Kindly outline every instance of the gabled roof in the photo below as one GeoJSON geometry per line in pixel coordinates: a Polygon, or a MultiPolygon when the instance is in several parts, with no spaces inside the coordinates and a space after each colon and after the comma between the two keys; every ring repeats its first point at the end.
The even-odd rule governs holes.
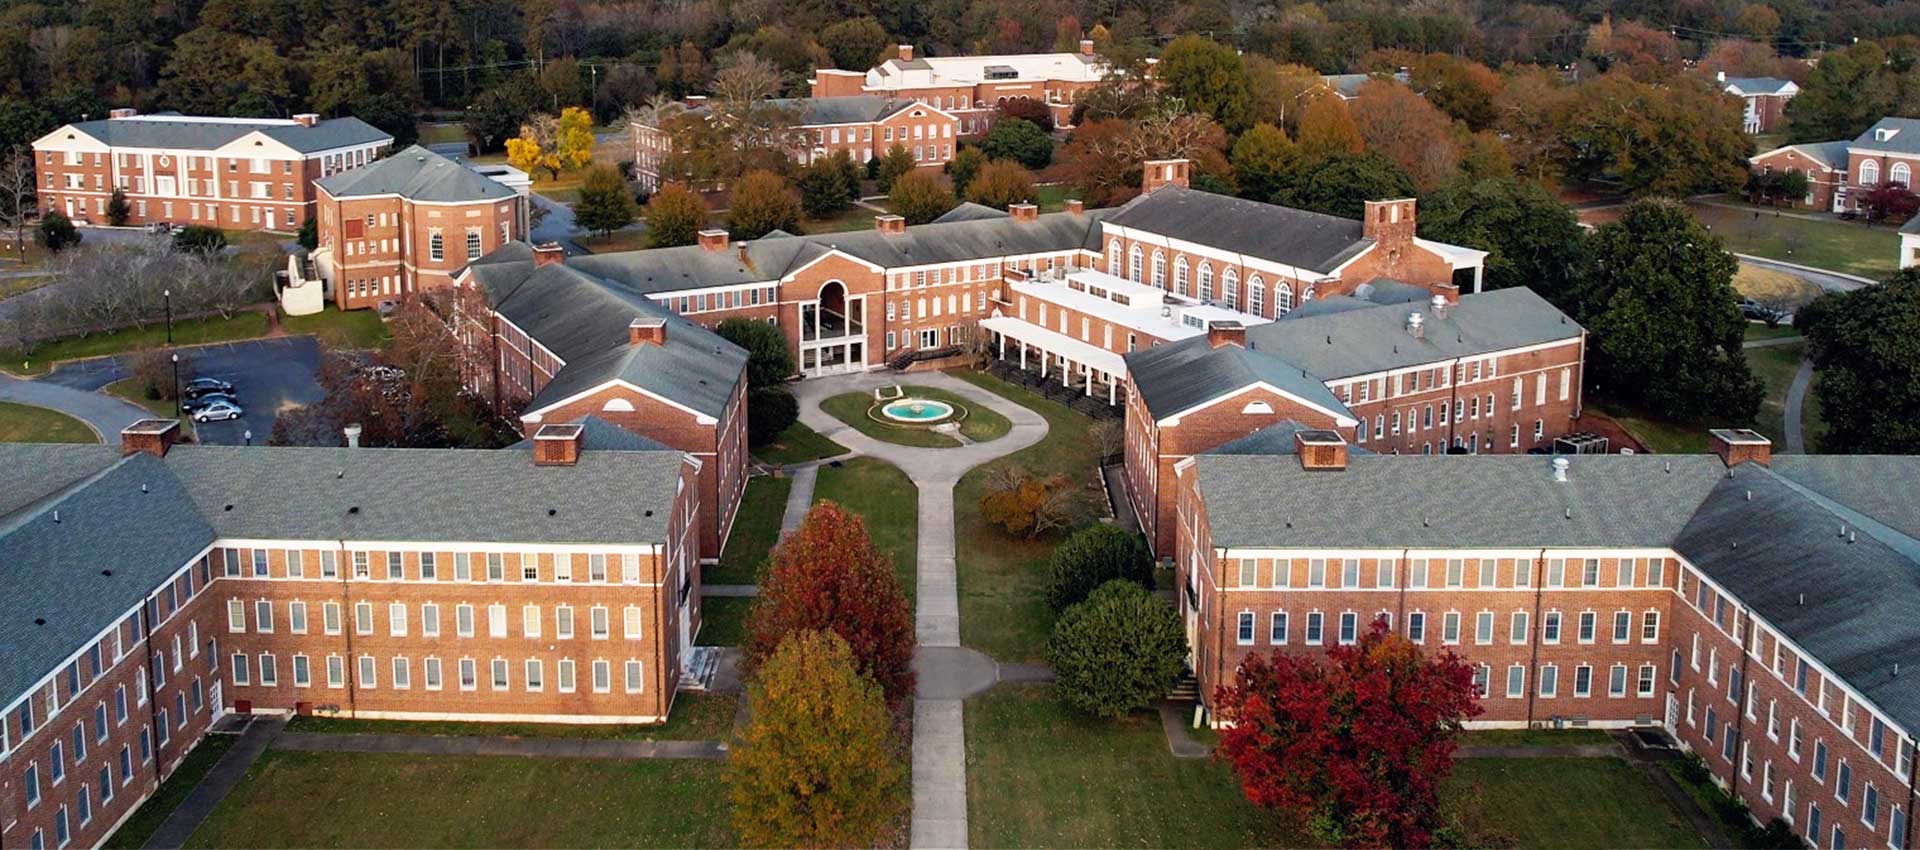
{"type": "Polygon", "coordinates": [[[1841,140],[1837,141],[1814,142],[1793,144],[1760,153],[1750,158],[1750,162],[1758,162],[1764,158],[1785,150],[1793,150],[1799,152],[1830,170],[1846,170],[1849,166],[1849,150],[1854,143],[1841,140]]]}
{"type": "Polygon", "coordinates": [[[783,107],[798,109],[800,113],[799,124],[805,126],[869,123],[882,120],[908,108],[917,106],[944,112],[936,107],[911,100],[877,95],[850,95],[844,96],[817,98],[794,98],[774,99],[774,103],[783,107]]]}
{"type": "Polygon", "coordinates": [[[157,115],[77,122],[47,135],[43,140],[59,136],[69,128],[113,147],[125,147],[212,151],[254,132],[259,132],[302,153],[393,141],[390,135],[357,118],[349,117],[323,120],[310,127],[291,120],[272,119],[220,118],[157,115]]]}
{"type": "Polygon", "coordinates": [[[1791,81],[1772,77],[1729,77],[1725,79],[1723,88],[1727,91],[1740,95],[1782,95],[1797,90],[1798,86],[1791,81]]]}
{"type": "Polygon", "coordinates": [[[1920,155],[1920,119],[1893,117],[1884,117],[1852,141],[1852,147],[1885,152],[1920,155]],[[1891,133],[1890,138],[1880,139],[1881,133],[1891,133]]]}
{"type": "MultiPolygon", "coordinates": [[[[1301,432],[1319,430],[1291,418],[1257,430],[1247,435],[1207,450],[1203,454],[1218,455],[1245,455],[1252,456],[1297,454],[1298,445],[1295,437],[1301,432]]],[[[1349,446],[1348,454],[1371,454],[1370,450],[1357,446],[1349,446]]]]}
{"type": "MultiPolygon", "coordinates": [[[[614,424],[600,417],[589,415],[577,421],[582,427],[581,439],[583,448],[589,451],[667,451],[671,448],[653,439],[614,424]]],[[[508,446],[509,450],[532,449],[533,438],[527,438],[508,446]]]]}
{"type": "Polygon", "coordinates": [[[1269,324],[1249,327],[1247,338],[1257,351],[1274,356],[1329,380],[1581,337],[1583,329],[1565,314],[1526,287],[1515,287],[1462,296],[1442,317],[1416,304],[1381,304],[1314,315],[1315,311],[1298,311],[1269,324]],[[1423,313],[1425,332],[1418,340],[1406,331],[1407,316],[1417,310],[1423,313]]]}
{"type": "Polygon", "coordinates": [[[382,195],[395,195],[421,202],[457,202],[507,199],[517,195],[512,189],[475,171],[461,163],[418,145],[414,145],[366,166],[331,175],[317,181],[317,185],[336,198],[382,195]]]}
{"type": "Polygon", "coordinates": [[[1169,185],[1127,202],[1106,219],[1109,223],[1327,274],[1375,243],[1364,235],[1361,221],[1169,185]]]}
{"type": "Polygon", "coordinates": [[[944,223],[962,221],[1009,218],[1010,214],[1004,211],[973,202],[962,202],[951,210],[935,219],[933,223],[944,223]]]}
{"type": "Polygon", "coordinates": [[[1356,421],[1350,410],[1329,390],[1322,379],[1277,358],[1230,344],[1214,348],[1204,336],[1173,344],[1155,346],[1125,355],[1126,368],[1150,413],[1156,420],[1170,417],[1257,384],[1266,384],[1349,424],[1356,421]]]}

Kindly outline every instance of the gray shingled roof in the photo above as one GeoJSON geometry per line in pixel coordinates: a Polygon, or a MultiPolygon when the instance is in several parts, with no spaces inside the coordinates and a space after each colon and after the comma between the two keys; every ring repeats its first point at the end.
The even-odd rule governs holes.
{"type": "Polygon", "coordinates": [[[1846,170],[1849,166],[1849,149],[1853,143],[1844,140],[1820,142],[1802,143],[1791,146],[1831,169],[1846,170]]]}
{"type": "MultiPolygon", "coordinates": [[[[1316,430],[1296,420],[1288,419],[1259,429],[1247,435],[1207,450],[1204,454],[1225,455],[1288,455],[1297,453],[1296,435],[1300,432],[1316,430]]],[[[1368,449],[1351,445],[1348,450],[1350,454],[1372,454],[1368,449]]]]}
{"type": "Polygon", "coordinates": [[[190,150],[214,150],[256,130],[300,152],[307,153],[344,147],[393,141],[390,135],[357,118],[347,117],[319,121],[312,127],[286,122],[271,122],[241,118],[186,121],[136,117],[79,122],[68,126],[106,144],[117,147],[139,147],[190,150]]]}
{"type": "Polygon", "coordinates": [[[1737,88],[1742,94],[1751,95],[1776,95],[1782,93],[1786,86],[1791,85],[1791,81],[1770,77],[1729,77],[1724,82],[1724,88],[1737,88]]]}
{"type": "Polygon", "coordinates": [[[878,121],[914,104],[913,100],[903,100],[877,95],[851,95],[846,96],[819,98],[783,98],[770,101],[780,107],[797,109],[800,115],[799,125],[812,126],[863,123],[878,121]]]}
{"type": "Polygon", "coordinates": [[[1852,141],[1852,146],[1871,150],[1920,155],[1920,119],[1893,117],[1884,117],[1852,141]],[[1877,133],[1882,130],[1896,131],[1893,137],[1884,141],[1877,139],[1877,133]]]}
{"type": "Polygon", "coordinates": [[[1374,244],[1373,240],[1364,236],[1361,221],[1227,196],[1170,185],[1127,202],[1106,219],[1111,223],[1327,274],[1374,244]]]}
{"type": "MultiPolygon", "coordinates": [[[[1784,474],[1746,463],[1719,480],[1672,547],[1910,731],[1920,729],[1920,691],[1911,678],[1920,665],[1920,543],[1896,529],[1873,523],[1841,504],[1841,496],[1800,484],[1784,474]],[[1893,677],[1896,663],[1910,670],[1904,680],[1893,677]],[[1843,524],[1856,532],[1845,539],[1838,534],[1843,524]]],[[[1860,497],[1874,484],[1893,494],[1910,496],[1918,482],[1912,476],[1914,458],[1813,458],[1795,459],[1793,475],[1841,485],[1847,497],[1860,497]],[[1865,482],[1842,483],[1841,475],[1867,472],[1865,482]],[[1828,466],[1827,460],[1847,460],[1811,475],[1808,466],[1828,466]]]]}
{"type": "Polygon", "coordinates": [[[475,171],[459,162],[418,145],[414,145],[369,165],[322,178],[316,184],[336,198],[379,195],[397,195],[417,201],[438,202],[455,202],[513,198],[516,194],[512,189],[475,171]]]}
{"type": "Polygon", "coordinates": [[[935,219],[933,223],[945,223],[949,222],[1007,218],[1011,216],[1007,212],[973,202],[963,202],[944,214],[935,219]]]}
{"type": "MultiPolygon", "coordinates": [[[[600,417],[589,415],[577,421],[582,427],[582,447],[588,451],[670,451],[671,447],[645,436],[612,423],[600,417]]],[[[509,450],[532,450],[533,438],[527,438],[508,446],[509,450]]]]}
{"type": "Polygon", "coordinates": [[[1247,329],[1251,347],[1329,380],[1582,336],[1583,328],[1530,289],[1515,287],[1462,296],[1441,319],[1429,308],[1421,309],[1425,325],[1424,338],[1416,339],[1406,331],[1408,314],[1419,308],[1409,304],[1388,304],[1316,315],[1311,311],[1247,329]]]}
{"type": "Polygon", "coordinates": [[[670,450],[587,450],[573,467],[536,467],[528,449],[503,451],[174,446],[164,459],[141,452],[121,458],[116,447],[17,444],[0,448],[0,493],[46,491],[28,501],[10,497],[11,510],[0,519],[0,705],[12,700],[121,616],[219,537],[256,539],[505,542],[547,544],[626,544],[663,542],[685,454],[670,450]]]}
{"type": "Polygon", "coordinates": [[[1197,336],[1181,342],[1134,351],[1124,356],[1127,369],[1150,413],[1157,419],[1172,416],[1255,383],[1266,383],[1334,415],[1354,419],[1353,414],[1328,388],[1323,380],[1280,359],[1233,345],[1211,348],[1206,336],[1197,336]]]}
{"type": "Polygon", "coordinates": [[[625,381],[706,415],[719,418],[744,374],[746,352],[703,326],[687,320],[636,292],[573,267],[573,261],[534,268],[531,261],[477,265],[473,274],[487,290],[495,311],[558,355],[566,364],[532,401],[530,409],[537,409],[615,380],[625,381]],[[668,321],[666,345],[630,344],[629,325],[638,316],[659,316],[668,321]]]}

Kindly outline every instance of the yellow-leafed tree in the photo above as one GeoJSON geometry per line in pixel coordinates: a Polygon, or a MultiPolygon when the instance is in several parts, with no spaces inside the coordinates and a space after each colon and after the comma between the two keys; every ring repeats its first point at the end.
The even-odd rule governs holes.
{"type": "Polygon", "coordinates": [[[581,169],[591,163],[595,141],[592,129],[592,117],[585,109],[578,107],[568,107],[562,111],[557,123],[554,143],[551,148],[563,170],[581,169]]]}

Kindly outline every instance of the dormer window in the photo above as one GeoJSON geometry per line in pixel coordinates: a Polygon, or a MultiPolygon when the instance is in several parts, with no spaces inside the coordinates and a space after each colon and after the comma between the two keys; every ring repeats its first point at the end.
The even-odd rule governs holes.
{"type": "Polygon", "coordinates": [[[1875,140],[1878,142],[1883,142],[1891,140],[1900,131],[1895,128],[1880,128],[1875,130],[1875,140]]]}

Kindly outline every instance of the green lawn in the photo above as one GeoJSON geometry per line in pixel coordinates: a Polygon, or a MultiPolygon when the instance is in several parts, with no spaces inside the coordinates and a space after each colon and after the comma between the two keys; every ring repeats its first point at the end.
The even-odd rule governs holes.
{"type": "Polygon", "coordinates": [[[1101,448],[1087,435],[1092,419],[983,372],[958,371],[950,373],[1041,414],[1049,424],[1048,436],[1035,445],[972,470],[959,481],[954,494],[956,539],[969,542],[956,550],[962,642],[1001,661],[1043,661],[1045,641],[1051,630],[1054,615],[1044,598],[1046,560],[1058,539],[1056,535],[1034,540],[1013,537],[982,519],[978,506],[991,470],[1002,465],[1022,465],[1037,475],[1068,474],[1088,485],[1087,499],[1100,499],[1097,478],[1097,457],[1101,448]]]}
{"type": "MultiPolygon", "coordinates": [[[[800,232],[808,234],[857,231],[876,228],[875,217],[883,214],[867,207],[854,205],[836,215],[823,219],[806,219],[801,223],[800,232]]],[[[882,207],[884,202],[868,202],[882,207]]]]}
{"type": "MultiPolygon", "coordinates": [[[[960,446],[960,442],[949,435],[921,427],[893,425],[875,420],[869,413],[876,402],[871,394],[862,391],[837,395],[821,401],[822,409],[866,435],[887,442],[915,447],[942,448],[960,446]]],[[[960,424],[960,433],[973,442],[984,442],[1002,437],[1012,429],[1010,421],[991,409],[971,402],[963,396],[935,388],[903,384],[902,389],[909,398],[923,398],[946,402],[966,411],[965,417],[960,424]]]]}
{"type": "Polygon", "coordinates": [[[123,399],[146,409],[157,418],[174,419],[180,423],[182,436],[191,437],[194,433],[194,423],[191,417],[182,416],[174,401],[148,398],[139,383],[139,379],[130,377],[113,382],[102,388],[101,392],[123,399]]]}
{"type": "Polygon", "coordinates": [[[755,476],[747,483],[729,539],[718,564],[703,568],[702,581],[707,584],[756,584],[760,568],[778,539],[788,495],[792,487],[792,479],[783,477],[755,476]]]}
{"type": "Polygon", "coordinates": [[[1707,426],[1671,422],[1650,417],[1642,412],[1603,402],[1596,402],[1595,406],[1612,418],[1654,453],[1673,454],[1704,453],[1708,450],[1707,426]]]}
{"type": "Polygon", "coordinates": [[[1478,834],[1508,838],[1511,846],[1536,850],[1581,850],[1605,847],[1646,848],[1702,848],[1708,845],[1641,770],[1622,758],[1526,758],[1518,759],[1459,759],[1445,787],[1461,808],[1462,818],[1478,834]]]}
{"type": "Polygon", "coordinates": [[[1743,253],[1868,277],[1879,281],[1896,270],[1899,250],[1897,227],[1830,220],[1810,220],[1783,215],[1775,216],[1772,209],[1756,208],[1739,210],[1701,204],[1689,205],[1698,219],[1720,236],[1729,251],[1743,253]]]}
{"type": "Polygon", "coordinates": [[[695,643],[702,646],[737,646],[741,644],[744,633],[744,620],[754,600],[748,597],[704,597],[701,601],[702,613],[702,623],[695,643]]]}
{"type": "MultiPolygon", "coordinates": [[[[1254,808],[1240,793],[1228,767],[1209,759],[1181,760],[1170,756],[1157,716],[1143,713],[1117,721],[1090,720],[1065,708],[1052,697],[1050,686],[1002,686],[967,701],[965,710],[970,843],[977,848],[1116,847],[1212,848],[1313,846],[1311,837],[1283,816],[1254,808]]],[[[1622,759],[1460,759],[1445,787],[1443,803],[1454,811],[1476,845],[1530,848],[1701,847],[1705,844],[1664,800],[1650,779],[1622,759]]]]}
{"type": "Polygon", "coordinates": [[[590,724],[496,723],[446,721],[375,720],[311,716],[294,718],[289,724],[288,731],[339,734],[400,734],[430,736],[465,736],[648,740],[719,740],[729,737],[737,701],[735,694],[680,693],[675,697],[668,722],[661,724],[630,724],[612,725],[590,724]]]}
{"type": "Polygon", "coordinates": [[[188,847],[313,848],[406,847],[417,848],[560,847],[733,847],[722,764],[709,761],[542,759],[268,751],[191,838],[188,847]]]}
{"type": "Polygon", "coordinates": [[[644,229],[633,228],[614,231],[604,235],[596,234],[579,237],[573,240],[582,247],[595,254],[642,250],[648,247],[648,234],[644,229]]]}
{"type": "MultiPolygon", "coordinates": [[[[12,348],[0,349],[0,366],[17,374],[28,375],[44,374],[55,361],[118,354],[165,345],[167,336],[164,322],[153,322],[143,328],[131,328],[62,339],[41,344],[30,354],[12,348]]],[[[247,311],[226,319],[215,317],[202,320],[175,321],[173,331],[174,344],[186,346],[255,338],[267,332],[267,317],[261,312],[247,311]]]]}
{"type": "Polygon", "coordinates": [[[425,145],[452,143],[466,143],[468,139],[464,125],[456,123],[423,123],[417,124],[418,144],[425,145]]]}
{"type": "Polygon", "coordinates": [[[891,559],[908,600],[913,600],[916,588],[918,497],[917,487],[905,473],[884,461],[862,457],[845,461],[839,466],[826,465],[820,468],[814,494],[815,503],[831,500],[863,518],[868,532],[877,547],[891,559]]]}
{"type": "Polygon", "coordinates": [[[380,347],[389,337],[387,329],[376,310],[341,311],[330,305],[321,312],[305,316],[282,316],[281,324],[286,333],[296,335],[309,334],[316,335],[331,348],[371,349],[380,347]]]}
{"type": "Polygon", "coordinates": [[[1612,739],[1603,731],[1591,729],[1496,729],[1468,731],[1463,734],[1460,743],[1464,745],[1487,746],[1578,746],[1607,745],[1612,739]]]}
{"type": "Polygon", "coordinates": [[[1035,187],[1035,202],[1041,213],[1061,211],[1064,200],[1080,195],[1079,191],[1075,188],[1066,184],[1049,184],[1035,187]]]}
{"type": "Polygon", "coordinates": [[[1791,325],[1783,325],[1771,327],[1759,322],[1748,322],[1744,332],[1744,340],[1749,342],[1753,341],[1793,337],[1802,335],[1799,329],[1791,325]]]}
{"type": "Polygon", "coordinates": [[[103,845],[108,850],[128,850],[143,847],[151,835],[193,789],[226,751],[236,742],[238,736],[207,734],[185,757],[151,797],[144,802],[103,845]]]}
{"type": "Polygon", "coordinates": [[[765,463],[782,466],[846,454],[846,448],[814,431],[802,423],[798,421],[780,433],[771,444],[754,450],[754,456],[765,463]]]}
{"type": "Polygon", "coordinates": [[[15,443],[96,443],[101,440],[86,423],[69,415],[46,408],[8,402],[0,402],[0,442],[15,443]]]}

